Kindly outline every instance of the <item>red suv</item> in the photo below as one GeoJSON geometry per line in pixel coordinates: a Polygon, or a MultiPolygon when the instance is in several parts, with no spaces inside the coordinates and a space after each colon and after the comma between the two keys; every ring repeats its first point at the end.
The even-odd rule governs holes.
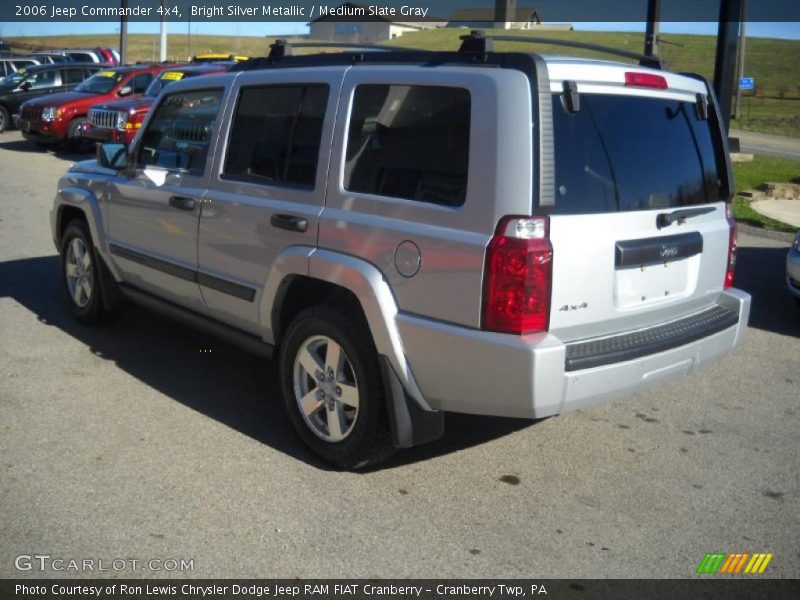
{"type": "Polygon", "coordinates": [[[57,144],[67,141],[74,141],[82,139],[84,128],[88,122],[87,113],[90,107],[100,101],[136,97],[144,93],[148,86],[159,73],[176,65],[135,65],[111,68],[99,71],[70,92],[51,95],[26,102],[21,106],[19,122],[19,127],[27,140],[42,144],[57,144]]]}
{"type": "Polygon", "coordinates": [[[89,109],[88,115],[89,123],[84,129],[83,136],[89,139],[101,141],[113,141],[131,143],[159,93],[170,83],[186,78],[227,71],[234,63],[221,63],[196,66],[173,67],[160,73],[148,87],[144,95],[132,99],[128,98],[95,104],[89,109]]]}

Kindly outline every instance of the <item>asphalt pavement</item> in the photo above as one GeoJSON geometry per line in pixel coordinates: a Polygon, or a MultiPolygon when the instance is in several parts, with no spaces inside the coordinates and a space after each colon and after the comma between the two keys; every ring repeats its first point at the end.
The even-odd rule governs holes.
{"type": "Polygon", "coordinates": [[[800,576],[800,406],[800,311],[784,288],[783,272],[787,242],[740,234],[738,285],[754,295],[752,319],[744,344],[722,362],[645,394],[537,422],[448,415],[444,440],[399,454],[392,462],[360,475],[333,471],[316,461],[294,437],[278,396],[273,368],[266,362],[140,309],[128,309],[114,322],[94,329],[78,325],[67,316],[58,283],[58,263],[49,228],[49,211],[58,178],[73,158],[37,150],[13,132],[0,135],[0,566],[0,577],[106,576],[281,577],[691,577],[707,552],[773,552],[766,577],[800,576]],[[140,566],[97,572],[40,570],[17,558],[39,554],[65,560],[170,559],[192,561],[192,571],[154,571],[140,566]]]}
{"type": "Polygon", "coordinates": [[[739,139],[741,152],[746,153],[773,156],[800,160],[800,138],[775,135],[731,129],[729,135],[739,139]]]}

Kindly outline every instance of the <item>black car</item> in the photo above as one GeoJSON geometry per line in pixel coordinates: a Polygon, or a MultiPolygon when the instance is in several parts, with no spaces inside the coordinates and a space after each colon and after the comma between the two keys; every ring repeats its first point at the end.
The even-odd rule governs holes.
{"type": "Polygon", "coordinates": [[[0,80],[0,133],[12,125],[11,115],[17,113],[21,104],[28,100],[56,92],[62,92],[71,90],[104,66],[99,64],[73,63],[36,65],[22,69],[0,80]]]}

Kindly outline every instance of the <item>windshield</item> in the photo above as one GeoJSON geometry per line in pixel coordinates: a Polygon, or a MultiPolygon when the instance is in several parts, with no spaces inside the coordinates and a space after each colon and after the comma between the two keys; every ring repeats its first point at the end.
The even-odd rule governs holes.
{"type": "Polygon", "coordinates": [[[124,73],[108,70],[98,72],[78,86],[74,91],[78,92],[96,94],[105,94],[110,92],[124,77],[124,73]]]}
{"type": "Polygon", "coordinates": [[[164,71],[157,78],[153,80],[144,94],[149,97],[156,97],[168,85],[184,78],[193,76],[193,74],[179,71],[164,71]]]}
{"type": "Polygon", "coordinates": [[[657,209],[708,203],[724,200],[721,196],[722,183],[710,118],[701,119],[694,102],[604,94],[588,94],[582,93],[578,112],[571,114],[565,109],[561,95],[553,95],[553,106],[555,161],[555,214],[582,214],[657,209]]]}

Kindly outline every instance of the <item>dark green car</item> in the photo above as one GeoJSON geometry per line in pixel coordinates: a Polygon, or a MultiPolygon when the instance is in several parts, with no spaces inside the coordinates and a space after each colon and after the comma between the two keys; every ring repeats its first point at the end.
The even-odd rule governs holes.
{"type": "Polygon", "coordinates": [[[57,92],[69,91],[100,69],[104,65],[75,63],[67,64],[53,64],[37,65],[25,68],[11,74],[0,80],[0,133],[12,126],[12,115],[18,113],[20,105],[24,102],[38,97],[57,92]]]}

